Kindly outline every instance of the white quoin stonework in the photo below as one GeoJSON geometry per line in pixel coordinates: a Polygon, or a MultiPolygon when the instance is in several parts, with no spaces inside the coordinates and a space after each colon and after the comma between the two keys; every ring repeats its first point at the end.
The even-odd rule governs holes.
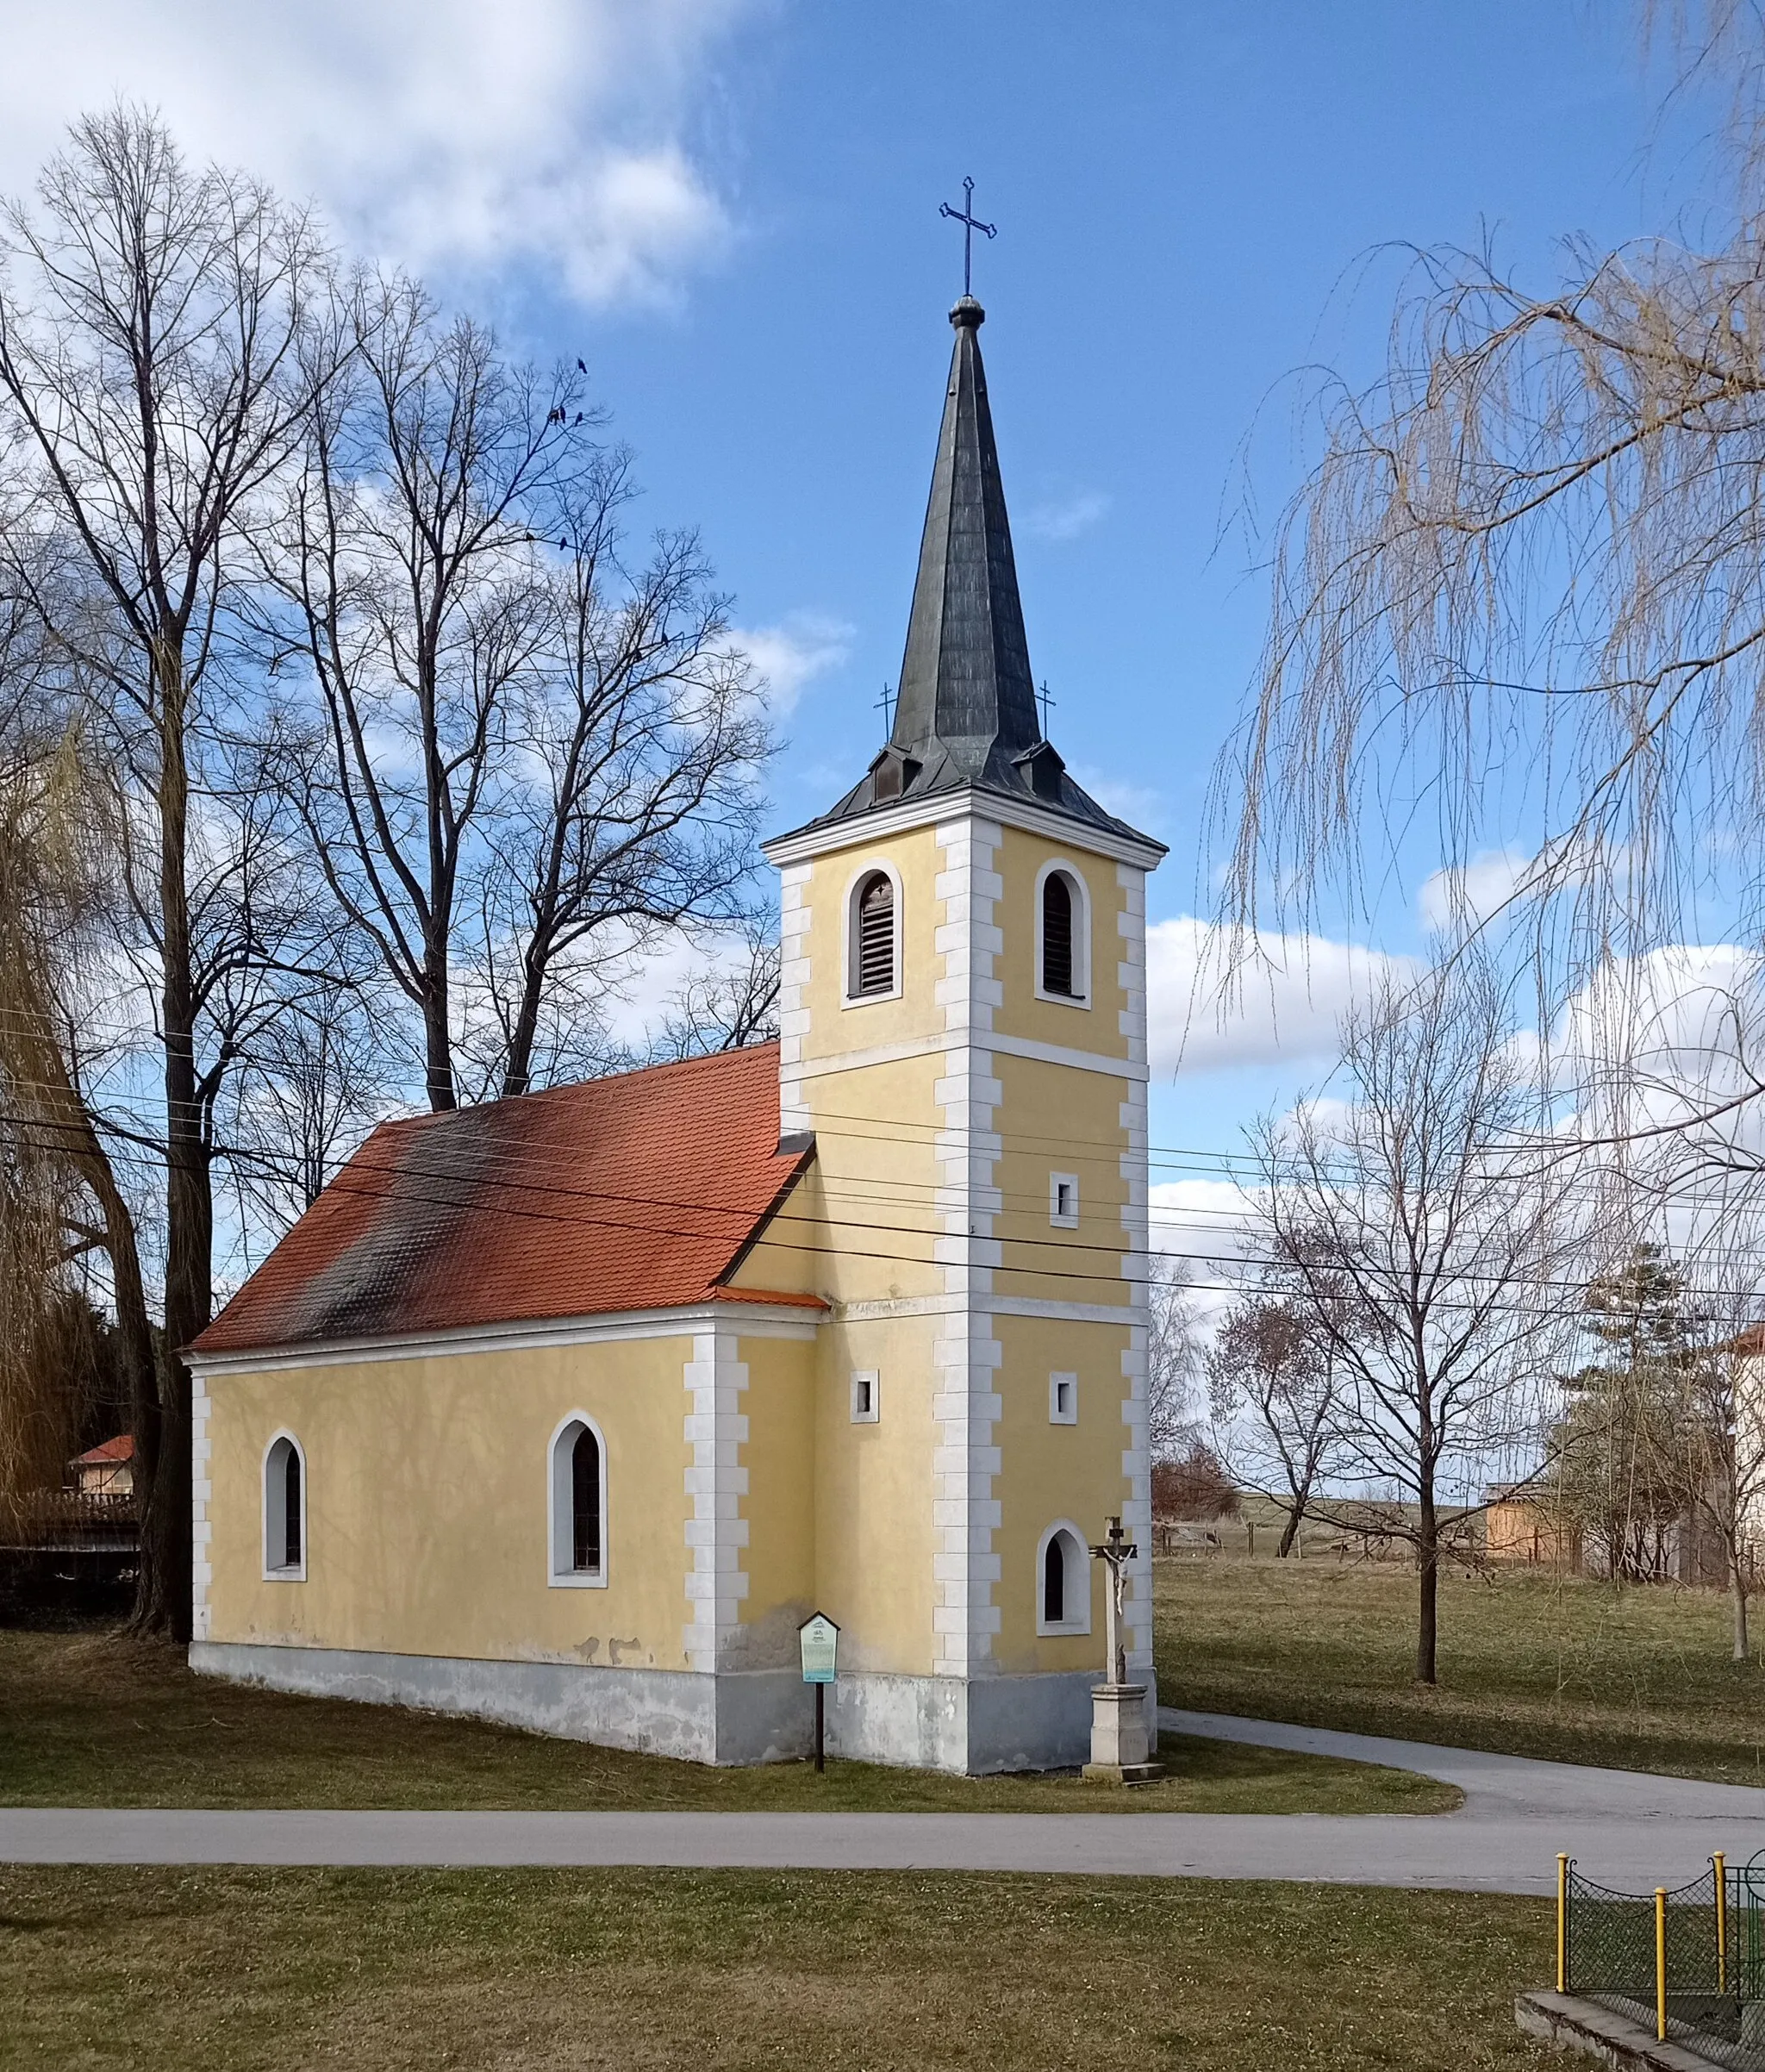
{"type": "Polygon", "coordinates": [[[1126,1000],[1119,1015],[1119,1030],[1137,1075],[1126,1083],[1119,1117],[1127,1141],[1119,1160],[1125,1195],[1120,1218],[1127,1242],[1121,1270],[1131,1288],[1133,1318],[1130,1346],[1121,1356],[1127,1390],[1122,1411],[1129,1436],[1122,1466],[1131,1490],[1123,1513],[1123,1526],[1140,1551],[1128,1570],[1129,1585],[1124,1609],[1128,1679],[1148,1685],[1149,1727],[1156,1734],[1156,1691],[1152,1684],[1151,1501],[1148,1388],[1150,1238],[1148,1175],[1147,1019],[1145,947],[1145,872],[1133,866],[1119,863],[1116,874],[1123,898],[1117,924],[1121,946],[1117,975],[1126,1000]]]}
{"type": "Polygon", "coordinates": [[[942,964],[934,997],[943,1014],[947,1045],[934,1094],[942,1122],[935,1140],[942,1233],[936,1244],[946,1295],[953,1299],[933,1353],[939,1370],[934,1407],[939,1437],[933,1464],[935,1672],[964,1678],[987,1672],[1001,1621],[994,1594],[1001,1572],[993,1538],[1001,1520],[994,1483],[1001,1464],[994,1430],[1003,1412],[997,1381],[1002,1358],[989,1301],[1001,1247],[993,1231],[1001,1202],[994,1172],[1002,1148],[994,1120],[1002,1095],[988,1039],[1002,994],[994,965],[1003,943],[994,914],[1004,888],[994,866],[1003,834],[996,822],[965,816],[938,827],[942,866],[933,889],[944,915],[933,941],[942,964]]]}
{"type": "Polygon", "coordinates": [[[210,1587],[212,1582],[211,1444],[209,1433],[209,1398],[203,1374],[192,1370],[190,1387],[190,1432],[192,1484],[192,1640],[207,1641],[211,1629],[210,1587]]]}
{"type": "Polygon", "coordinates": [[[781,958],[779,993],[781,1134],[789,1136],[814,1127],[801,1072],[804,1039],[808,1033],[810,1018],[806,1002],[811,968],[808,939],[811,914],[806,895],[812,874],[812,864],[803,861],[781,868],[781,958]]]}
{"type": "Polygon", "coordinates": [[[735,1328],[720,1325],[694,1336],[693,1356],[683,1372],[692,1405],[684,1420],[684,1438],[693,1451],[684,1485],[693,1509],[684,1529],[694,1561],[684,1582],[690,1614],[683,1633],[683,1648],[691,1670],[714,1673],[739,1626],[741,1605],[749,1588],[741,1557],[748,1544],[749,1525],[739,1513],[748,1486],[748,1470],[740,1464],[740,1449],[748,1438],[748,1421],[739,1401],[748,1386],[748,1367],[738,1360],[735,1328]]]}

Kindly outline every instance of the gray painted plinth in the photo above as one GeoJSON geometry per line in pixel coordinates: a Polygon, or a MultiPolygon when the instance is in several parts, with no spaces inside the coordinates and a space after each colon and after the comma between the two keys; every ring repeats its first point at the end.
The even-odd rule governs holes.
{"type": "Polygon", "coordinates": [[[1521,2031],[1557,2052],[1575,2052],[1622,2072],[1720,2072],[1716,2062],[1681,2042],[1658,2040],[1652,2030],[1631,2018],[1577,1996],[1542,1990],[1519,1995],[1515,2004],[1516,2021],[1521,2031]]]}
{"type": "MultiPolygon", "coordinates": [[[[277,1644],[203,1641],[191,1644],[189,1662],[196,1672],[286,1691],[479,1717],[564,1738],[720,1766],[801,1759],[813,1751],[814,1701],[795,1669],[700,1673],[540,1662],[453,1658],[277,1644]]],[[[862,1674],[842,1676],[830,1693],[826,1739],[830,1753],[850,1759],[964,1774],[1077,1767],[1088,1754],[1093,1676],[1082,1673],[970,1680],[862,1674]]]]}
{"type": "Polygon", "coordinates": [[[378,1652],[209,1641],[191,1644],[190,1664],[196,1672],[290,1692],[480,1717],[546,1734],[722,1766],[791,1760],[813,1752],[813,1698],[794,1669],[739,1671],[719,1675],[552,1663],[437,1657],[378,1652]]]}

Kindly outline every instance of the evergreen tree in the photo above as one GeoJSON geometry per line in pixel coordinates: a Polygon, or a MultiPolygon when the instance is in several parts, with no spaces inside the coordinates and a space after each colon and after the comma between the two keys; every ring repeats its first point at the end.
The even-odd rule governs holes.
{"type": "Polygon", "coordinates": [[[1558,1494],[1564,1511],[1599,1551],[1607,1572],[1616,1578],[1643,1580],[1662,1572],[1668,1529],[1694,1508],[1706,1470],[1709,1449],[1701,1405],[1707,1392],[1700,1384],[1710,1360],[1709,1320],[1687,1296],[1684,1282],[1656,1245],[1637,1244],[1622,1265],[1594,1280],[1587,1289],[1581,1329],[1600,1344],[1600,1356],[1562,1380],[1569,1407],[1553,1435],[1558,1494]]]}

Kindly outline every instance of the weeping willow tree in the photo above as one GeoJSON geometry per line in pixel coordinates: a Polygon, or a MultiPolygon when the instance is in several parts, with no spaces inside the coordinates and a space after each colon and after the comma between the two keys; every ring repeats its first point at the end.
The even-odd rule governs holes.
{"type": "MultiPolygon", "coordinates": [[[[115,830],[105,781],[37,683],[27,661],[1,676],[8,691],[0,715],[0,1504],[14,1510],[34,1491],[59,1483],[97,1376],[89,1289],[110,1309],[140,1479],[149,1482],[160,1445],[161,1399],[134,1215],[84,1085],[85,1060],[77,1034],[83,963],[104,939],[114,882],[115,830]]],[[[17,665],[22,644],[0,632],[4,660],[17,665]]]]}
{"type": "Polygon", "coordinates": [[[1660,236],[1609,251],[1566,245],[1559,279],[1540,294],[1481,253],[1431,252],[1417,256],[1394,306],[1384,372],[1363,389],[1338,386],[1321,397],[1321,457],[1282,519],[1273,552],[1272,611],[1252,707],[1216,789],[1231,849],[1224,911],[1241,966],[1264,927],[1312,928],[1332,909],[1363,913],[1401,852],[1430,847],[1450,921],[1487,933],[1494,914],[1515,924],[1552,999],[1590,1002],[1575,1036],[1590,1070],[1630,1089],[1652,1073],[1650,1117],[1668,1132],[1731,1117],[1765,1091],[1765,1065],[1753,1053],[1765,895],[1765,22],[1755,0],[1707,0],[1672,15],[1682,101],[1708,81],[1730,96],[1716,153],[1730,191],[1725,234],[1700,247],[1660,236]],[[1706,939],[1710,928],[1747,952],[1718,975],[1724,1001],[1692,1045],[1721,1068],[1686,1076],[1660,997],[1682,980],[1675,946],[1706,939]]]}

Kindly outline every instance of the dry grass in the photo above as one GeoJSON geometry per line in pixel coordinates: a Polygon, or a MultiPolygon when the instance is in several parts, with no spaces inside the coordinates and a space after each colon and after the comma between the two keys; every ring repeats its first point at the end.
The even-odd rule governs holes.
{"type": "Polygon", "coordinates": [[[447,2066],[640,2072],[791,2065],[901,2072],[924,2067],[1071,2069],[1207,2067],[1207,2072],[1338,2072],[1345,2066],[1416,2072],[1494,2072],[1544,2063],[1513,2029],[1512,1995],[1545,1975],[1550,1960],[1550,1910],[1539,1902],[1442,1894],[1129,1881],[828,1873],[29,1870],[0,1873],[0,2063],[103,2072],[226,2065],[229,2072],[391,2072],[447,2066]]]}
{"type": "Polygon", "coordinates": [[[1086,1786],[1074,1776],[965,1779],[836,1763],[820,1778],[808,1763],[721,1770],[523,1733],[477,1721],[265,1692],[191,1676],[172,1649],[112,1635],[0,1632],[0,1801],[12,1804],[306,1807],[1045,1811],[1438,1812],[1458,1803],[1450,1788],[1395,1771],[1186,1739],[1166,1750],[1170,1775],[1163,1784],[1130,1794],[1086,1786]]]}
{"type": "Polygon", "coordinates": [[[1729,1659],[1727,1602],[1714,1591],[1632,1588],[1510,1572],[1488,1580],[1450,1576],[1441,1582],[1439,1684],[1432,1690],[1413,1682],[1416,1584],[1413,1572],[1396,1564],[1169,1560],[1157,1563],[1154,1602],[1160,1694],[1164,1703],[1603,1765],[1765,1784],[1765,1670],[1729,1659]]]}

